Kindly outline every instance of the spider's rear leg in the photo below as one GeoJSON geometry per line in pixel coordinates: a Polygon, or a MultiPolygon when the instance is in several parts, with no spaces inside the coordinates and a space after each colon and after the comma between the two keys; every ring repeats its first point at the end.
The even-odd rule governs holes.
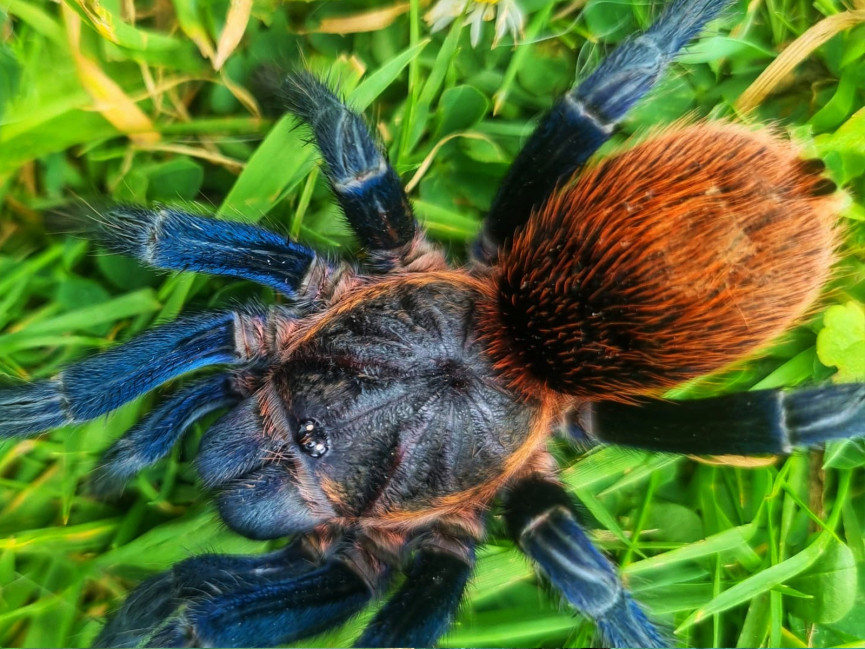
{"type": "Polygon", "coordinates": [[[625,588],[614,566],[595,548],[578,523],[570,498],[561,486],[537,474],[522,480],[509,491],[505,504],[505,517],[509,532],[525,554],[537,563],[552,583],[577,610],[594,620],[606,647],[665,647],[669,644],[646,616],[625,588]]]}
{"type": "Polygon", "coordinates": [[[412,241],[417,231],[417,224],[399,178],[373,139],[361,116],[344,105],[327,86],[308,72],[300,72],[289,76],[282,85],[282,97],[290,111],[309,125],[326,164],[325,172],[350,225],[363,247],[373,253],[390,251],[404,246],[412,241]]]}
{"type": "Polygon", "coordinates": [[[525,224],[534,209],[542,205],[556,187],[568,181],[609,138],[628,110],[648,92],[662,76],[680,49],[729,4],[729,0],[677,0],[671,4],[645,33],[624,42],[608,56],[590,76],[560,99],[541,121],[511,166],[498,192],[474,248],[475,255],[486,261],[494,262],[499,247],[507,244],[516,231],[525,224]]]}
{"type": "Polygon", "coordinates": [[[794,447],[816,445],[830,440],[865,437],[865,384],[835,384],[821,387],[791,391],[763,390],[689,401],[648,400],[631,404],[601,401],[587,404],[571,415],[571,433],[581,439],[675,453],[723,455],[727,454],[744,455],[789,453],[794,447]]]}
{"type": "Polygon", "coordinates": [[[405,575],[405,581],[378,613],[355,643],[355,647],[426,647],[434,645],[440,636],[446,632],[453,619],[474,566],[474,543],[467,540],[448,539],[448,543],[442,544],[436,535],[425,539],[417,550],[405,575]]]}
{"type": "Polygon", "coordinates": [[[95,237],[112,250],[135,257],[149,266],[164,269],[198,272],[242,278],[268,286],[290,297],[295,297],[309,278],[327,264],[310,249],[289,240],[283,236],[260,227],[199,216],[167,208],[153,210],[135,207],[118,206],[99,214],[94,220],[95,237]]]}

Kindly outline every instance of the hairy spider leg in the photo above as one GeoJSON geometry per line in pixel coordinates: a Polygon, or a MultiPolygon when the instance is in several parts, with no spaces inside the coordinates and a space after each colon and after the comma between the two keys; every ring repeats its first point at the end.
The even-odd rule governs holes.
{"type": "Polygon", "coordinates": [[[191,271],[242,278],[268,286],[289,297],[294,297],[316,261],[323,263],[312,250],[289,240],[284,236],[256,226],[198,216],[168,208],[152,210],[137,207],[119,206],[100,214],[95,221],[98,238],[113,251],[132,256],[152,267],[172,270],[191,271]]]}
{"type": "Polygon", "coordinates": [[[533,475],[517,483],[508,493],[505,503],[505,518],[509,533],[525,554],[536,562],[552,583],[576,609],[594,621],[603,641],[603,647],[641,647],[652,648],[669,646],[668,641],[648,619],[624,586],[615,567],[596,549],[579,524],[570,497],[560,485],[538,475],[533,475]]]}
{"type": "Polygon", "coordinates": [[[543,118],[514,161],[499,189],[473,250],[476,257],[489,263],[495,262],[500,247],[508,245],[515,231],[524,225],[534,211],[552,194],[556,187],[567,181],[612,134],[616,126],[632,106],[644,96],[662,76],[680,49],[729,4],[729,0],[678,0],[666,8],[654,24],[643,34],[627,39],[606,58],[591,75],[561,98],[543,118]]]}
{"type": "Polygon", "coordinates": [[[109,624],[93,646],[116,646],[114,639],[125,640],[128,616],[147,625],[144,647],[256,647],[282,645],[319,633],[342,624],[364,607],[372,597],[371,587],[339,558],[330,559],[319,567],[302,566],[290,556],[283,564],[268,556],[264,569],[251,556],[248,564],[240,557],[217,556],[193,558],[184,575],[178,576],[172,571],[154,578],[137,589],[132,595],[140,604],[149,604],[152,612],[142,616],[128,609],[131,604],[124,605],[118,617],[125,614],[126,618],[109,624]],[[170,586],[169,599],[152,601],[150,591],[158,586],[170,586]]]}
{"type": "Polygon", "coordinates": [[[94,474],[93,485],[97,493],[107,495],[119,492],[128,480],[142,470],[168,455],[175,444],[180,440],[191,425],[210,412],[235,405],[241,401],[242,395],[237,386],[235,377],[227,373],[221,373],[198,381],[184,388],[162,403],[145,418],[112,444],[102,457],[102,464],[94,474]]]}
{"type": "Polygon", "coordinates": [[[812,446],[831,440],[865,437],[865,384],[837,384],[794,391],[762,390],[688,401],[646,400],[634,403],[616,403],[605,401],[586,404],[569,416],[569,430],[575,438],[583,441],[611,443],[659,451],[694,454],[736,455],[779,454],[789,453],[796,447],[812,446]]]}
{"type": "Polygon", "coordinates": [[[260,311],[214,313],[182,318],[145,333],[122,345],[67,367],[54,378],[24,385],[0,389],[0,438],[31,435],[46,430],[94,419],[111,411],[164,383],[190,371],[216,364],[247,364],[258,358],[263,351],[264,337],[268,322],[279,320],[276,309],[271,309],[272,318],[260,311]]]}
{"type": "Polygon", "coordinates": [[[467,545],[460,555],[437,548],[423,548],[417,551],[405,575],[405,581],[376,615],[355,643],[354,647],[430,647],[445,633],[453,620],[474,565],[474,545],[467,545]]]}
{"type": "Polygon", "coordinates": [[[206,600],[242,584],[258,584],[267,585],[274,575],[294,574],[299,575],[311,572],[316,566],[311,555],[305,550],[303,540],[299,539],[282,549],[262,555],[202,555],[181,561],[169,569],[146,580],[133,590],[101,630],[94,643],[93,647],[138,647],[170,618],[176,615],[188,602],[206,600]]]}
{"type": "Polygon", "coordinates": [[[418,228],[408,200],[398,176],[372,137],[361,116],[347,107],[328,87],[309,72],[298,72],[287,77],[281,88],[281,94],[288,110],[309,125],[325,162],[325,173],[350,225],[364,248],[371,251],[387,251],[407,245],[415,236],[418,228]]]}

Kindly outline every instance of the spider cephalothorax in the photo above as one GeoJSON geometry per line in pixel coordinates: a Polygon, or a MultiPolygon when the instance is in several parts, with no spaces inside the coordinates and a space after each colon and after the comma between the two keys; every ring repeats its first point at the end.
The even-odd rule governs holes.
{"type": "Polygon", "coordinates": [[[175,210],[117,207],[99,215],[99,236],[107,246],[160,268],[200,271],[251,279],[280,291],[287,303],[186,317],[63,370],[56,378],[0,391],[0,436],[21,436],[98,417],[181,374],[209,365],[230,367],[185,386],[109,449],[97,483],[108,491],[167,454],[191,424],[213,410],[228,408],[202,438],[196,461],[204,485],[214,491],[222,520],[239,533],[258,540],[295,536],[283,550],[260,556],[196,556],[143,583],[104,628],[96,644],[108,646],[261,646],[287,643],[341,624],[385,590],[398,570],[407,576],[357,641],[358,646],[431,645],[445,631],[464,591],[489,509],[502,499],[505,527],[573,606],[594,619],[606,646],[664,646],[666,640],[625,589],[613,567],[581,531],[572,501],[559,482],[545,441],[564,422],[583,440],[689,453],[779,453],[797,445],[862,434],[863,385],[841,385],[790,393],[767,391],[678,404],[657,398],[669,386],[725,366],[765,343],[801,317],[826,279],[834,256],[837,197],[819,162],[800,160],[794,147],[777,136],[729,124],[678,125],[597,164],[583,167],[631,106],[652,86],[680,48],[723,8],[723,2],[677,0],[644,35],[627,42],[544,116],[498,193],[468,266],[453,269],[416,223],[399,180],[362,122],[325,85],[307,72],[290,76],[281,87],[286,106],[312,128],[330,185],[366,254],[360,267],[326,261],[311,250],[263,228],[209,219],[175,210]]]}

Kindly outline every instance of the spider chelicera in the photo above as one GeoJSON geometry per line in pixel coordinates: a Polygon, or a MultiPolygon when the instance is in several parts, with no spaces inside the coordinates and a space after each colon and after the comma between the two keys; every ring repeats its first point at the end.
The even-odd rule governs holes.
{"type": "Polygon", "coordinates": [[[358,639],[357,646],[421,646],[433,644],[447,629],[470,577],[489,511],[497,501],[508,533],[575,609],[593,619],[606,646],[664,646],[669,642],[625,588],[614,566],[596,550],[579,525],[573,501],[558,480],[546,440],[564,424],[581,441],[693,454],[771,454],[865,433],[865,385],[835,385],[788,392],[772,390],[678,403],[657,398],[665,389],[728,365],[784,331],[803,315],[828,277],[837,241],[838,196],[818,161],[801,159],[792,145],[773,135],[728,124],[707,123],[671,128],[597,164],[585,165],[628,111],[655,83],[680,49],[725,7],[716,0],[676,0],[644,34],[624,43],[545,115],[503,181],[466,267],[452,268],[416,223],[402,185],[359,117],[308,72],[290,75],[281,88],[286,107],[311,128],[333,192],[367,255],[359,267],[333,261],[266,229],[194,215],[170,208],[115,207],[99,215],[99,237],[109,247],[158,268],[221,274],[260,282],[285,296],[287,303],[182,317],[102,354],[66,367],[56,378],[0,390],[0,437],[18,437],[96,418],[185,373],[217,364],[225,369],[186,385],[118,440],[106,455],[97,483],[109,491],[167,455],[193,422],[218,409],[229,409],[203,436],[196,462],[204,486],[214,491],[221,518],[234,530],[253,539],[294,538],[285,548],[259,556],[195,556],[142,583],[103,628],[97,646],[266,646],[286,644],[343,623],[405,575],[358,639]]]}

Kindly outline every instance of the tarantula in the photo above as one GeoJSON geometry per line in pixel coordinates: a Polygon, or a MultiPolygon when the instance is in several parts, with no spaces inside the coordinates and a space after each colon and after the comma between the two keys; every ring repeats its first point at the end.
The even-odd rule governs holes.
{"type": "Polygon", "coordinates": [[[100,215],[100,238],[111,248],[157,268],[194,271],[252,279],[285,295],[287,305],[257,306],[181,318],[68,368],[52,379],[0,390],[0,437],[24,436],[96,418],[182,374],[214,364],[228,367],[181,389],[113,445],[98,478],[110,490],[168,454],[191,424],[216,409],[229,408],[202,438],[196,464],[204,485],[215,492],[219,514],[228,526],[251,539],[295,538],[283,549],[260,556],[203,555],[188,559],[140,585],[100,633],[98,646],[267,646],[288,643],[340,624],[365,607],[401,571],[406,577],[357,640],[357,646],[421,646],[433,644],[447,629],[472,571],[475,545],[483,537],[486,512],[498,497],[509,534],[575,608],[594,620],[605,646],[665,647],[669,640],[645,615],[608,561],[581,530],[574,504],[559,482],[545,442],[563,423],[580,440],[692,454],[786,453],[794,446],[865,434],[865,385],[836,385],[789,392],[771,390],[679,403],[657,398],[666,388],[724,367],[784,331],[804,313],[828,277],[837,241],[838,194],[817,160],[801,160],[795,147],[773,135],[722,122],[676,126],[594,165],[586,163],[628,111],[656,82],[677,53],[727,3],[716,0],[676,0],[645,33],[620,45],[588,78],[555,103],[532,135],[501,185],[467,267],[449,268],[442,251],[423,237],[401,183],[358,115],[309,72],[290,75],[280,93],[288,109],[309,126],[325,162],[325,173],[348,222],[367,253],[360,267],[328,261],[310,249],[260,227],[209,219],[170,208],[115,207],[100,215]],[[715,347],[719,331],[727,332],[727,345],[715,347]]]}

